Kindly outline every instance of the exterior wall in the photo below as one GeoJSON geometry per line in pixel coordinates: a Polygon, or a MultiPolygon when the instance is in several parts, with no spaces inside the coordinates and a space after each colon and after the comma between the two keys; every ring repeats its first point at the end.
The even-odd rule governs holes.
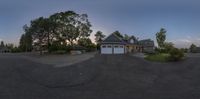
{"type": "Polygon", "coordinates": [[[101,45],[101,54],[108,54],[113,52],[112,48],[112,45],[108,44],[105,44],[101,45]],[[110,48],[107,46],[111,46],[110,48]]]}
{"type": "Polygon", "coordinates": [[[128,46],[128,52],[130,53],[137,52],[136,46],[137,47],[136,45],[131,45],[133,46],[128,46]]]}
{"type": "Polygon", "coordinates": [[[146,47],[138,45],[127,45],[113,44],[102,44],[101,47],[101,54],[117,54],[131,53],[141,52],[148,53],[153,53],[154,51],[154,47],[152,46],[146,46],[146,47]],[[115,46],[120,46],[118,47],[123,46],[123,52],[124,53],[121,53],[121,51],[122,49],[115,49],[115,46]],[[108,48],[109,45],[111,47],[108,48]],[[104,46],[105,46],[107,47],[103,47],[104,46]],[[120,53],[117,53],[118,52],[120,53]]]}
{"type": "Polygon", "coordinates": [[[137,45],[128,45],[126,46],[127,48],[127,52],[129,53],[142,52],[143,50],[143,48],[141,46],[137,45]]]}
{"type": "Polygon", "coordinates": [[[154,51],[154,47],[148,46],[150,47],[145,47],[143,48],[143,52],[148,53],[153,53],[154,51]]]}
{"type": "Polygon", "coordinates": [[[190,52],[195,53],[200,53],[200,47],[196,47],[195,49],[191,50],[190,51],[190,52]]]}

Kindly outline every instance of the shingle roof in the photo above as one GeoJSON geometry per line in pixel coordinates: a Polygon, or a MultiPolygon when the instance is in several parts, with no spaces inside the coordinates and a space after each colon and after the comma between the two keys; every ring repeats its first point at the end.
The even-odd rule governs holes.
{"type": "Polygon", "coordinates": [[[146,39],[138,41],[135,37],[136,36],[131,36],[128,40],[124,40],[124,39],[119,37],[113,33],[112,34],[107,37],[107,38],[102,41],[102,44],[109,44],[111,43],[114,44],[112,43],[117,44],[138,44],[144,46],[154,46],[154,41],[150,39],[146,39]],[[132,39],[134,40],[134,43],[130,43],[131,38],[132,39]]]}
{"type": "Polygon", "coordinates": [[[135,36],[132,35],[128,40],[127,43],[130,44],[138,44],[138,41],[135,36]],[[131,39],[135,40],[134,41],[134,43],[131,43],[131,39]]]}
{"type": "Polygon", "coordinates": [[[154,41],[150,39],[143,39],[145,40],[140,40],[139,43],[140,45],[145,46],[154,46],[154,41]]]}
{"type": "Polygon", "coordinates": [[[127,44],[126,43],[124,40],[113,33],[112,34],[107,37],[107,38],[102,41],[102,44],[111,43],[123,44],[127,44]]]}
{"type": "Polygon", "coordinates": [[[105,40],[102,41],[104,42],[122,42],[122,39],[118,37],[118,36],[113,33],[112,34],[108,36],[105,40]]]}

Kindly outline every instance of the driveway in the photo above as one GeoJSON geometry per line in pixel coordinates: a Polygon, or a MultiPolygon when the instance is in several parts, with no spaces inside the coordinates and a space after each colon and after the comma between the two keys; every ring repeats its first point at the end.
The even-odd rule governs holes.
{"type": "Polygon", "coordinates": [[[200,57],[200,53],[187,53],[186,56],[189,57],[200,57]]]}
{"type": "Polygon", "coordinates": [[[145,54],[143,53],[134,53],[129,55],[140,58],[144,58],[145,56],[145,54]]]}
{"type": "Polygon", "coordinates": [[[174,63],[159,63],[146,61],[141,58],[131,56],[123,55],[96,55],[92,58],[83,62],[74,64],[70,66],[58,68],[53,67],[46,64],[42,64],[25,59],[14,56],[0,56],[0,99],[200,99],[200,66],[199,57],[190,57],[183,61],[178,62],[174,63]]]}
{"type": "Polygon", "coordinates": [[[29,54],[23,54],[20,56],[26,59],[31,60],[31,61],[43,64],[46,64],[51,65],[55,67],[62,67],[69,66],[73,64],[88,60],[89,59],[93,57],[95,57],[93,56],[97,53],[95,52],[92,52],[88,53],[73,55],[68,54],[60,55],[45,55],[29,54]]]}

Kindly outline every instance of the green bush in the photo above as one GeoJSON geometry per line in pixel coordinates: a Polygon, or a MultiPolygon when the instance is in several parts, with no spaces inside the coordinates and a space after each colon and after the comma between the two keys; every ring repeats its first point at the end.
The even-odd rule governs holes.
{"type": "Polygon", "coordinates": [[[50,53],[61,53],[59,54],[63,53],[67,53],[71,51],[70,50],[73,48],[70,46],[62,45],[58,43],[52,43],[54,44],[50,45],[49,50],[50,53]]]}
{"type": "Polygon", "coordinates": [[[12,54],[13,53],[16,53],[23,52],[19,49],[21,48],[15,47],[11,49],[12,54]]]}
{"type": "Polygon", "coordinates": [[[161,53],[157,54],[147,55],[148,56],[144,58],[151,61],[161,62],[165,62],[169,61],[169,57],[170,55],[166,53],[161,53]]]}
{"type": "Polygon", "coordinates": [[[169,51],[169,49],[163,48],[155,48],[155,53],[168,53],[169,51]]]}
{"type": "Polygon", "coordinates": [[[97,48],[95,44],[91,44],[85,48],[87,48],[87,50],[85,51],[89,52],[96,51],[96,47],[97,48]]]}
{"type": "Polygon", "coordinates": [[[184,55],[184,52],[176,48],[172,48],[174,49],[171,49],[169,53],[170,55],[170,61],[177,61],[183,59],[184,55]]]}

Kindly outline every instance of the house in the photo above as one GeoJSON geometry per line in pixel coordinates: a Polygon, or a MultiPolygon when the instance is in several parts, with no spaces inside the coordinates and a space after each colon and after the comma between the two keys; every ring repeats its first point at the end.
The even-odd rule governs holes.
{"type": "Polygon", "coordinates": [[[101,42],[101,54],[123,54],[127,53],[142,52],[146,52],[150,51],[152,52],[154,48],[154,42],[151,40],[150,39],[138,41],[138,39],[137,39],[133,36],[132,36],[128,39],[126,40],[117,36],[117,35],[113,33],[110,35],[101,42]]]}
{"type": "Polygon", "coordinates": [[[195,53],[200,53],[200,47],[195,47],[194,49],[190,50],[190,52],[195,53]]]}

